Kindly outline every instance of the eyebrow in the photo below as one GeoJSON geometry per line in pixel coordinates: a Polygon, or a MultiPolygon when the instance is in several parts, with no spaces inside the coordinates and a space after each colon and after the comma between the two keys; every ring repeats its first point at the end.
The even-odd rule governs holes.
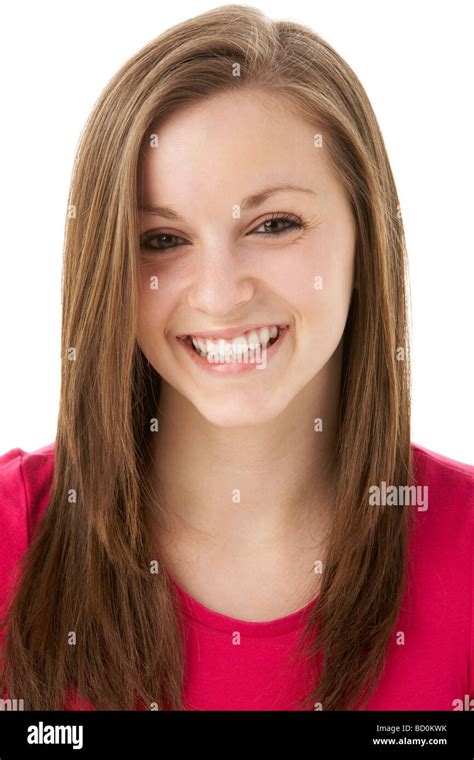
{"type": "MultiPolygon", "coordinates": [[[[295,191],[317,195],[317,192],[311,189],[288,184],[280,186],[273,186],[267,187],[255,193],[248,196],[242,200],[240,206],[243,211],[251,210],[257,207],[273,195],[279,192],[286,191],[295,191]]],[[[182,217],[170,207],[146,205],[140,205],[139,210],[151,214],[172,220],[180,221],[184,221],[182,217]]]]}

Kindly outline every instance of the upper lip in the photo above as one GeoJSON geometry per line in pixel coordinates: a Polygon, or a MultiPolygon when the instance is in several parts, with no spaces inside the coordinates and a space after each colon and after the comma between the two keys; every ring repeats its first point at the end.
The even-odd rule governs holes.
{"type": "Polygon", "coordinates": [[[186,338],[190,336],[200,337],[212,339],[213,338],[220,338],[224,339],[236,337],[252,330],[256,330],[274,325],[280,328],[287,326],[285,323],[273,322],[266,322],[264,323],[256,324],[211,331],[199,331],[178,335],[177,338],[186,338]]]}

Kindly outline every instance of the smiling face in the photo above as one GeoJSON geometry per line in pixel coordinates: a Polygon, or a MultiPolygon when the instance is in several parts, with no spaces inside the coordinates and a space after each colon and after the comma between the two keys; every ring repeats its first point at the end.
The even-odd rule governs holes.
{"type": "Polygon", "coordinates": [[[253,425],[268,421],[280,414],[308,383],[317,384],[322,369],[330,370],[344,331],[352,294],[356,229],[347,196],[329,164],[324,139],[322,148],[313,137],[317,131],[284,106],[277,98],[261,92],[224,93],[176,111],[157,128],[158,146],[150,142],[141,165],[140,227],[141,239],[138,344],[162,380],[162,393],[179,393],[211,423],[222,426],[253,425]],[[205,334],[223,331],[227,341],[220,344],[205,334]],[[268,331],[251,328],[268,326],[268,331]],[[287,188],[265,193],[278,187],[287,188]]]}

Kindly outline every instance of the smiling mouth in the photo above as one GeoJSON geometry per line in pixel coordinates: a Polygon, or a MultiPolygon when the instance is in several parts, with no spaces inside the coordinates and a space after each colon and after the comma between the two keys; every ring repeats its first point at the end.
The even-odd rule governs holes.
{"type": "MultiPolygon", "coordinates": [[[[282,330],[279,330],[277,335],[269,340],[268,343],[264,346],[259,343],[256,348],[249,348],[247,349],[249,352],[258,350],[263,351],[271,346],[276,343],[281,334],[282,330]]],[[[198,356],[206,357],[208,352],[203,352],[196,348],[190,335],[186,338],[182,338],[183,342],[188,344],[198,356]]],[[[243,347],[239,346],[239,350],[236,350],[236,353],[242,353],[242,348],[243,347]]]]}
{"type": "MultiPolygon", "coordinates": [[[[274,345],[279,339],[284,329],[278,328],[278,333],[274,338],[270,338],[268,342],[264,345],[259,342],[256,346],[246,348],[241,344],[233,350],[236,356],[257,351],[264,351],[274,345]]],[[[189,346],[196,354],[202,358],[206,358],[209,352],[204,352],[195,346],[191,336],[187,336],[180,339],[189,346]]],[[[228,341],[226,341],[229,353],[231,351],[230,347],[232,344],[228,341]]],[[[214,345],[218,345],[220,341],[213,341],[214,345]]]]}
{"type": "MultiPolygon", "coordinates": [[[[218,377],[228,376],[233,377],[257,369],[265,369],[267,365],[280,350],[280,344],[284,344],[291,325],[285,324],[278,328],[278,334],[263,345],[259,342],[254,346],[255,335],[243,346],[241,341],[237,339],[233,349],[230,344],[210,347],[210,352],[204,352],[196,339],[197,348],[193,343],[193,337],[188,335],[176,336],[176,338],[190,358],[192,362],[202,369],[218,377]]],[[[266,338],[265,333],[262,338],[266,338]]]]}

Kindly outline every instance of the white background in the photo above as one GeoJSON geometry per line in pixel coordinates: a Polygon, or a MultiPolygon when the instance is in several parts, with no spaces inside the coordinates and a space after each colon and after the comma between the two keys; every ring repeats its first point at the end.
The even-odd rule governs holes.
{"type": "MultiPolygon", "coordinates": [[[[308,25],[329,42],[350,65],[363,83],[379,121],[399,192],[410,261],[412,320],[413,402],[412,441],[461,462],[474,463],[473,406],[473,256],[474,180],[472,98],[473,52],[469,2],[409,2],[272,2],[254,3],[270,17],[292,19],[308,25]]],[[[29,452],[54,441],[59,399],[60,361],[60,294],[63,236],[68,190],[76,145],[84,123],[98,95],[117,69],[136,51],[173,24],[217,6],[220,2],[145,2],[30,2],[3,4],[0,25],[3,117],[0,121],[2,240],[0,262],[1,375],[0,454],[18,446],[29,452]]]]}

